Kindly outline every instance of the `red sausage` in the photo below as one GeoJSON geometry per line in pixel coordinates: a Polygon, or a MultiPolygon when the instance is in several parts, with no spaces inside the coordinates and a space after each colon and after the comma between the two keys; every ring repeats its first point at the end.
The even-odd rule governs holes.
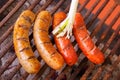
{"type": "MultiPolygon", "coordinates": [[[[54,35],[54,39],[57,47],[59,51],[62,55],[65,60],[66,63],[70,66],[74,65],[77,61],[78,59],[77,55],[69,39],[65,38],[67,36],[65,36],[58,38],[55,36],[54,35]]],[[[66,14],[63,12],[59,12],[55,14],[53,18],[53,28],[54,28],[66,18],[66,14]]]]}
{"type": "Polygon", "coordinates": [[[100,49],[96,47],[96,46],[93,42],[88,33],[82,16],[80,13],[77,13],[75,19],[75,21],[73,27],[73,33],[77,42],[79,47],[83,52],[86,57],[92,62],[96,64],[100,64],[104,62],[104,55],[100,50],[100,49]]]}

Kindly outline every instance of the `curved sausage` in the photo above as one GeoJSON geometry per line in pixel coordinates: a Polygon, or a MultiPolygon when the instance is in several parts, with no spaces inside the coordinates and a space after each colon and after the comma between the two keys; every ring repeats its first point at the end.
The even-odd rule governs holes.
{"type": "Polygon", "coordinates": [[[20,63],[25,70],[29,73],[37,73],[40,69],[40,62],[35,58],[34,54],[30,45],[29,38],[29,30],[35,18],[35,14],[29,10],[24,10],[26,11],[23,11],[15,23],[14,28],[13,36],[13,40],[15,51],[20,63]]]}
{"type": "MultiPolygon", "coordinates": [[[[62,55],[66,63],[70,66],[74,65],[77,61],[78,59],[77,55],[70,41],[71,40],[65,37],[67,36],[65,36],[58,38],[55,36],[54,35],[54,39],[57,47],[59,51],[62,55]]],[[[55,14],[53,18],[53,29],[61,22],[66,18],[66,14],[63,12],[59,12],[55,14]]]]}
{"type": "Polygon", "coordinates": [[[104,62],[104,55],[100,50],[100,49],[96,47],[89,35],[86,28],[82,15],[79,13],[77,13],[75,19],[74,25],[73,28],[73,32],[76,40],[79,46],[79,47],[83,52],[88,59],[92,62],[96,64],[100,64],[104,62]]]}
{"type": "Polygon", "coordinates": [[[63,58],[57,51],[53,46],[50,40],[49,36],[48,31],[50,24],[51,20],[51,16],[49,12],[47,11],[41,11],[38,15],[35,21],[34,27],[33,31],[34,29],[33,33],[35,44],[40,55],[45,62],[52,68],[56,70],[61,69],[64,64],[64,60],[63,58]]]}

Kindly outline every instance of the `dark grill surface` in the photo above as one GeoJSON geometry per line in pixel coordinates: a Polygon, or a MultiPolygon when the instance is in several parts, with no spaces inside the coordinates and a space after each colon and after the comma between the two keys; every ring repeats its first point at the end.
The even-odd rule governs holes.
{"type": "MultiPolygon", "coordinates": [[[[29,35],[31,45],[34,52],[36,56],[42,64],[42,67],[40,71],[36,74],[30,74],[26,73],[19,63],[15,54],[14,50],[12,37],[14,25],[14,23],[22,11],[26,10],[27,9],[31,10],[36,13],[36,16],[41,10],[46,10],[50,11],[51,15],[59,11],[63,11],[67,13],[69,9],[70,3],[71,0],[4,0],[8,2],[1,4],[2,5],[0,9],[0,80],[119,80],[120,78],[120,50],[120,7],[119,2],[113,2],[119,0],[81,0],[81,3],[78,8],[78,12],[79,12],[83,15],[86,25],[91,37],[95,43],[101,50],[104,54],[106,58],[104,63],[100,65],[96,65],[92,63],[84,56],[82,52],[78,47],[77,43],[73,38],[72,42],[74,47],[76,51],[79,56],[79,60],[78,61],[75,65],[70,67],[70,66],[65,65],[61,70],[56,71],[47,66],[38,54],[33,40],[32,27],[30,31],[30,37],[29,35]]],[[[52,30],[51,27],[49,31],[51,40],[54,43],[53,37],[51,33],[52,30]]]]}

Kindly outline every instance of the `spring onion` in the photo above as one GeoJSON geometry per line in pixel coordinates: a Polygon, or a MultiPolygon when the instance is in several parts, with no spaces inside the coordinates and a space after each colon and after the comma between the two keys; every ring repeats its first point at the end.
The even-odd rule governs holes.
{"type": "Polygon", "coordinates": [[[57,35],[57,37],[60,37],[66,35],[64,34],[68,34],[66,36],[66,38],[70,38],[70,37],[72,34],[72,30],[75,17],[75,16],[77,9],[78,4],[78,0],[72,0],[70,7],[70,8],[67,18],[63,21],[52,31],[53,35],[57,35]]]}

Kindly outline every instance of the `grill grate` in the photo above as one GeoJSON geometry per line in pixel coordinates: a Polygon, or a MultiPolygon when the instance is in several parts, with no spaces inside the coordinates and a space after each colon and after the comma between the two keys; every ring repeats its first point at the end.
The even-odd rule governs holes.
{"type": "MultiPolygon", "coordinates": [[[[16,57],[14,50],[12,39],[12,34],[14,26],[14,23],[16,19],[14,16],[18,17],[21,12],[26,9],[32,10],[33,11],[37,14],[42,10],[49,10],[51,13],[51,15],[58,11],[64,10],[67,14],[70,6],[70,1],[68,0],[10,0],[1,8],[0,9],[0,14],[4,14],[6,11],[12,4],[12,3],[16,3],[16,6],[12,8],[12,10],[7,12],[7,14],[0,22],[0,33],[1,31],[0,38],[0,80],[11,80],[9,79],[15,80],[17,79],[22,80],[20,79],[25,80],[25,79],[30,80],[39,80],[37,79],[44,80],[80,80],[102,80],[100,79],[107,80],[112,79],[116,80],[119,79],[120,70],[119,66],[120,58],[119,53],[120,55],[120,51],[118,51],[120,47],[120,20],[120,5],[119,5],[111,0],[81,0],[81,4],[79,5],[78,12],[79,12],[83,15],[86,25],[86,26],[90,33],[91,38],[95,39],[95,43],[104,53],[106,58],[105,62],[101,65],[96,65],[92,63],[83,55],[81,50],[77,48],[76,50],[79,56],[79,60],[75,65],[71,67],[66,65],[61,70],[57,71],[54,70],[49,67],[42,61],[41,57],[36,54],[37,52],[35,45],[32,43],[33,37],[32,31],[29,37],[32,45],[32,48],[37,57],[38,57],[39,61],[43,62],[43,64],[41,70],[36,74],[29,74],[23,70],[16,57]],[[103,13],[104,10],[108,5],[109,7],[107,11],[103,13]],[[118,74],[114,77],[115,76],[114,71],[115,71],[118,70],[118,74]],[[104,14],[103,18],[99,17],[104,14]],[[14,21],[10,22],[13,17],[14,21]],[[26,4],[30,4],[27,7],[26,6],[25,8],[26,4]],[[110,17],[113,20],[109,21],[110,17]],[[46,3],[41,4],[41,2],[45,2],[46,3]],[[110,3],[112,3],[111,7],[110,3]],[[110,16],[115,15],[112,17],[110,16]],[[101,5],[100,6],[100,7],[97,6],[101,5]]],[[[75,48],[77,45],[75,40],[72,42],[75,48]]],[[[51,28],[50,31],[50,36],[52,36],[51,32],[51,28]]],[[[51,37],[51,41],[53,41],[53,37],[51,37]]]]}

